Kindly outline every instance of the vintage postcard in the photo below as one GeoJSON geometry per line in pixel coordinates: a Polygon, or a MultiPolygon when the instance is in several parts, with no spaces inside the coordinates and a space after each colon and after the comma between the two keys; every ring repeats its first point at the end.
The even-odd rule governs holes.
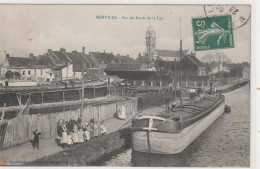
{"type": "Polygon", "coordinates": [[[251,4],[241,4],[107,4],[0,4],[0,11],[0,65],[0,166],[91,166],[114,167],[227,167],[238,168],[251,167],[250,139],[251,117],[250,105],[251,43],[251,4]]]}

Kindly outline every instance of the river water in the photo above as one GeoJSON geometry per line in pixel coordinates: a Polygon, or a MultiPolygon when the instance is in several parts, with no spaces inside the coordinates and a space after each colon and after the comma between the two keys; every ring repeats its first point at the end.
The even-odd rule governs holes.
{"type": "Polygon", "coordinates": [[[205,131],[191,144],[181,153],[176,155],[163,155],[142,153],[134,152],[130,149],[129,149],[122,153],[118,154],[108,161],[102,164],[104,166],[121,166],[128,167],[132,166],[170,167],[250,167],[250,97],[249,86],[247,85],[241,88],[225,94],[226,98],[226,104],[230,106],[233,112],[229,113],[224,113],[205,131]]]}

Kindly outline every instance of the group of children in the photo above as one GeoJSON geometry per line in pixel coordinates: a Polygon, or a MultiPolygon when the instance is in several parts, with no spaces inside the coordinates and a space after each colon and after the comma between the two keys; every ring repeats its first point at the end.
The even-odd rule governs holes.
{"type": "Polygon", "coordinates": [[[60,145],[64,148],[69,147],[74,144],[82,143],[100,135],[107,133],[107,130],[103,122],[99,125],[97,121],[92,117],[89,123],[87,122],[85,122],[83,123],[80,118],[76,121],[73,117],[69,122],[63,122],[57,126],[59,127],[58,131],[58,134],[61,136],[60,141],[60,145]]]}

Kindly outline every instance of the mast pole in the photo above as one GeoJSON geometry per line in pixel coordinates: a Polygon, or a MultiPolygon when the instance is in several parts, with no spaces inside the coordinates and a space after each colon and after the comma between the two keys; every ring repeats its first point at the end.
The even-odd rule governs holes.
{"type": "Polygon", "coordinates": [[[177,60],[175,58],[174,65],[174,88],[175,86],[174,93],[174,102],[176,102],[176,98],[177,84],[177,73],[176,75],[177,71],[177,63],[176,65],[177,60]]]}
{"type": "Polygon", "coordinates": [[[82,94],[81,99],[81,105],[80,116],[82,119],[84,112],[83,114],[84,110],[84,66],[85,68],[84,59],[83,57],[85,56],[81,55],[83,56],[82,59],[83,59],[82,62],[82,73],[81,71],[82,80],[81,87],[82,87],[81,91],[82,89],[81,94],[82,94]]]}
{"type": "Polygon", "coordinates": [[[182,107],[182,44],[181,29],[181,17],[180,19],[180,107],[182,107]]]}

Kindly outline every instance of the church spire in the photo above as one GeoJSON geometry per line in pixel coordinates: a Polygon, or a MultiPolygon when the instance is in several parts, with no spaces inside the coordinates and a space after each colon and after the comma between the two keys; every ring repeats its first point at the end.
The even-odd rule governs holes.
{"type": "Polygon", "coordinates": [[[146,38],[145,36],[146,42],[146,54],[148,58],[152,60],[152,59],[156,59],[157,55],[156,48],[156,34],[152,27],[152,25],[150,24],[146,32],[146,38]]]}

